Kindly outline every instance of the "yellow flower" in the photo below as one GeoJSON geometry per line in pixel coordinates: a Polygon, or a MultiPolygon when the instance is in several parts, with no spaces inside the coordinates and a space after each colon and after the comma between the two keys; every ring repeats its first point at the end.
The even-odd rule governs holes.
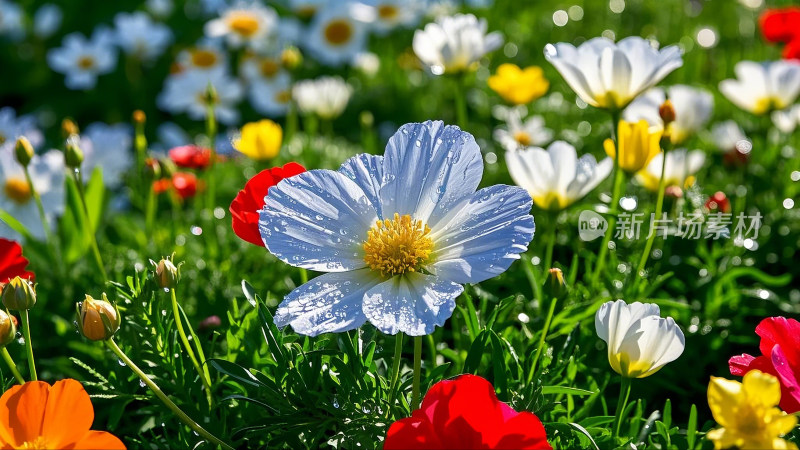
{"type": "Polygon", "coordinates": [[[282,131],[281,126],[270,120],[265,119],[260,121],[248,123],[243,126],[241,130],[241,136],[234,141],[233,145],[236,150],[252,159],[259,160],[267,160],[276,157],[279,153],[282,140],[282,131]]]}
{"type": "Polygon", "coordinates": [[[727,449],[735,447],[740,450],[772,449],[785,450],[799,448],[794,444],[779,437],[789,433],[797,423],[797,417],[787,414],[776,407],[780,400],[781,393],[779,381],[774,376],[755,370],[746,373],[742,383],[712,376],[708,389],[708,402],[714,418],[721,427],[708,432],[707,438],[713,441],[716,449],[727,449]]]}
{"type": "Polygon", "coordinates": [[[488,80],[488,86],[505,100],[510,103],[518,105],[522,104],[526,104],[539,98],[545,94],[550,86],[548,80],[544,78],[542,69],[537,66],[532,66],[522,69],[518,66],[510,63],[505,63],[498,67],[495,75],[490,76],[488,80]]]}
{"type": "MultiPolygon", "coordinates": [[[[652,158],[660,152],[660,145],[661,131],[654,132],[650,132],[648,123],[643,119],[636,123],[631,123],[621,120],[618,127],[617,140],[619,151],[619,155],[618,164],[621,169],[630,174],[634,173],[646,167],[652,158]]],[[[612,158],[617,158],[617,152],[614,143],[611,139],[607,139],[604,143],[604,148],[607,154],[612,158]]]]}

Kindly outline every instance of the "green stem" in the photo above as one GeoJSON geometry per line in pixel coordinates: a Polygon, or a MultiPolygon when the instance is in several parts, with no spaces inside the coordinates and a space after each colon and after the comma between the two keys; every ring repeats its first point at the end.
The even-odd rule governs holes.
{"type": "Polygon", "coordinates": [[[615,417],[613,437],[616,439],[619,435],[620,430],[623,419],[622,415],[626,408],[630,393],[631,387],[631,379],[626,377],[621,377],[621,385],[615,417]]]}
{"type": "Polygon", "coordinates": [[[422,336],[414,336],[414,357],[413,370],[412,393],[411,411],[419,409],[420,403],[420,393],[421,371],[422,336]]]}
{"type": "Polygon", "coordinates": [[[211,153],[210,163],[207,172],[208,183],[207,192],[207,208],[213,212],[215,204],[215,196],[216,184],[215,167],[217,158],[216,149],[217,123],[216,124],[214,103],[213,101],[208,103],[206,121],[206,134],[209,141],[209,146],[211,153]]]}
{"type": "Polygon", "coordinates": [[[547,316],[545,321],[534,358],[528,375],[527,382],[531,383],[535,374],[538,362],[545,345],[545,341],[549,330],[554,313],[555,307],[557,303],[557,298],[553,297],[551,301],[547,316]]]}
{"type": "Polygon", "coordinates": [[[550,226],[547,232],[547,244],[544,261],[543,270],[546,271],[552,268],[552,260],[556,237],[557,213],[554,212],[549,214],[550,219],[550,226]]]}
{"type": "Polygon", "coordinates": [[[165,394],[161,390],[118,346],[112,338],[105,341],[107,345],[116,355],[121,360],[145,383],[148,387],[181,421],[207,440],[226,450],[233,450],[235,449],[207,431],[185,413],[165,394]]]}
{"type": "Polygon", "coordinates": [[[301,284],[303,284],[307,283],[309,279],[308,276],[308,272],[306,269],[300,268],[300,274],[301,284]]]}
{"type": "Polygon", "coordinates": [[[455,87],[454,92],[454,97],[456,113],[457,125],[463,130],[467,127],[468,119],[467,107],[465,98],[466,92],[465,76],[461,74],[456,76],[456,81],[454,84],[455,87]]]}
{"type": "Polygon", "coordinates": [[[175,291],[175,289],[170,289],[172,307],[177,330],[183,345],[194,367],[198,374],[205,389],[208,402],[210,407],[212,404],[210,381],[206,377],[194,353],[185,333],[175,291]]]}
{"type": "Polygon", "coordinates": [[[30,333],[30,327],[28,310],[20,310],[20,316],[23,334],[25,340],[25,344],[31,381],[38,381],[36,370],[30,333]]]}
{"type": "MultiPolygon", "coordinates": [[[[25,177],[31,194],[34,199],[43,227],[47,243],[55,252],[57,260],[61,261],[60,251],[55,241],[50,228],[40,195],[39,194],[34,185],[27,166],[25,166],[24,171],[25,177]]],[[[61,267],[61,264],[57,265],[61,267]]]]}
{"type": "Polygon", "coordinates": [[[619,166],[616,157],[614,163],[614,183],[608,221],[608,226],[604,235],[598,255],[597,262],[591,282],[596,283],[600,274],[604,268],[606,261],[606,255],[608,251],[608,246],[615,229],[618,210],[619,200],[621,196],[622,186],[624,185],[625,177],[624,171],[619,166]]]}
{"type": "Polygon", "coordinates": [[[146,234],[155,240],[153,236],[153,229],[155,217],[156,209],[156,193],[151,182],[149,188],[148,186],[148,191],[145,210],[145,228],[146,234]]]}
{"type": "Polygon", "coordinates": [[[13,360],[6,347],[3,347],[1,353],[2,353],[2,357],[5,361],[13,375],[19,384],[23,384],[26,382],[17,368],[13,360]]]}
{"type": "MultiPolygon", "coordinates": [[[[635,295],[638,293],[638,286],[645,276],[644,272],[655,238],[655,231],[648,236],[648,238],[643,253],[639,262],[633,287],[633,291],[635,295]]],[[[654,220],[660,220],[662,215],[665,192],[665,171],[668,149],[665,145],[662,162],[658,191],[657,200],[655,211],[654,220]]]]}
{"type": "Polygon", "coordinates": [[[89,216],[87,203],[86,203],[83,184],[83,180],[80,169],[76,168],[73,172],[74,179],[77,185],[85,222],[87,225],[85,229],[96,264],[103,278],[104,283],[108,283],[108,278],[96,238],[94,227],[89,216]]]}
{"type": "Polygon", "coordinates": [[[396,335],[395,342],[395,348],[392,365],[389,395],[389,406],[387,409],[388,417],[391,417],[391,409],[394,405],[396,395],[397,385],[399,378],[400,366],[402,355],[403,342],[404,338],[404,334],[401,332],[396,335]]]}

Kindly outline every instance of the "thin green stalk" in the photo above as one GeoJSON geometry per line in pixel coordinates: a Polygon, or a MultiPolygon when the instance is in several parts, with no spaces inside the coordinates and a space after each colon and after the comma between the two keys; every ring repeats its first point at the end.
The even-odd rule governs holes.
{"type": "Polygon", "coordinates": [[[17,368],[13,360],[6,347],[3,347],[1,352],[2,356],[9,368],[16,380],[19,384],[23,384],[26,382],[17,368]]]}
{"type": "Polygon", "coordinates": [[[631,379],[626,377],[621,377],[621,384],[617,407],[615,416],[613,437],[616,439],[619,435],[620,430],[623,419],[622,415],[627,405],[631,389],[631,379]]]}
{"type": "Polygon", "coordinates": [[[396,335],[395,342],[395,348],[393,358],[391,373],[391,378],[389,392],[389,406],[387,410],[388,417],[391,417],[391,409],[394,405],[399,377],[401,359],[402,357],[402,353],[404,334],[401,332],[396,335]]]}
{"type": "Polygon", "coordinates": [[[226,450],[234,450],[232,447],[213,435],[202,427],[185,413],[164,393],[118,346],[112,338],[105,341],[107,345],[117,357],[125,363],[176,416],[185,424],[204,438],[216,445],[226,450]]]}
{"type": "MultiPolygon", "coordinates": [[[[655,238],[655,231],[649,235],[637,269],[633,289],[634,294],[638,293],[638,287],[644,276],[644,272],[655,238]]],[[[654,220],[660,220],[662,215],[665,192],[665,171],[668,149],[665,145],[662,162],[655,213],[654,220]]]]}
{"type": "MultiPolygon", "coordinates": [[[[45,212],[41,198],[34,185],[27,166],[24,166],[24,172],[27,183],[32,196],[36,204],[38,212],[40,216],[45,234],[47,244],[51,246],[57,252],[59,251],[52,234],[45,212]]],[[[60,254],[57,254],[58,259],[60,262],[60,254]]]]}
{"type": "Polygon", "coordinates": [[[429,370],[434,370],[437,366],[436,358],[437,360],[437,354],[435,342],[432,334],[426,335],[426,340],[428,345],[428,349],[430,360],[430,365],[429,370]]]}
{"type": "Polygon", "coordinates": [[[547,231],[546,248],[543,269],[545,271],[549,270],[552,266],[552,260],[556,237],[557,212],[552,212],[548,214],[551,220],[549,222],[549,227],[547,231]]]}
{"type": "Polygon", "coordinates": [[[538,362],[545,345],[545,341],[551,324],[557,302],[557,298],[553,297],[551,301],[547,316],[542,331],[537,348],[527,379],[527,383],[531,383],[537,367],[538,362]]]}
{"type": "Polygon", "coordinates": [[[25,344],[31,381],[38,381],[36,370],[30,333],[30,327],[28,310],[20,310],[20,317],[25,344]]]}
{"type": "Polygon", "coordinates": [[[88,206],[85,199],[83,180],[80,169],[77,168],[72,172],[77,186],[85,222],[88,226],[85,229],[96,264],[103,278],[104,284],[109,281],[102,258],[88,211],[88,206]]]}
{"type": "Polygon", "coordinates": [[[209,406],[213,404],[211,392],[210,380],[206,378],[205,374],[198,361],[186,336],[184,329],[175,291],[175,289],[170,289],[171,301],[175,321],[177,330],[183,345],[204,386],[209,406]]]}
{"type": "Polygon", "coordinates": [[[614,164],[614,184],[612,193],[611,206],[607,222],[608,226],[603,238],[597,260],[592,280],[593,284],[597,282],[599,275],[605,267],[606,259],[606,255],[608,251],[608,246],[615,229],[619,202],[621,195],[622,188],[625,183],[625,175],[623,170],[619,167],[616,158],[614,164]]]}
{"type": "Polygon", "coordinates": [[[296,133],[297,132],[299,120],[297,106],[292,100],[289,105],[286,118],[284,134],[284,142],[290,142],[296,133]]]}
{"type": "Polygon", "coordinates": [[[468,122],[468,118],[467,107],[465,98],[466,94],[466,89],[465,76],[461,74],[456,76],[456,81],[454,84],[455,88],[454,91],[454,97],[456,113],[457,124],[462,130],[466,129],[468,122]]]}
{"type": "Polygon", "coordinates": [[[156,209],[156,194],[154,189],[152,183],[150,183],[146,202],[145,213],[145,230],[147,235],[153,237],[153,229],[155,217],[156,209]]]}
{"type": "Polygon", "coordinates": [[[216,147],[217,125],[215,115],[214,101],[213,100],[208,103],[206,119],[206,134],[209,141],[209,146],[211,153],[210,163],[207,172],[208,183],[207,192],[207,208],[213,211],[215,205],[216,185],[215,167],[217,158],[216,147]]]}
{"type": "Polygon", "coordinates": [[[421,371],[422,336],[414,336],[414,357],[413,370],[412,393],[411,410],[419,409],[420,403],[420,393],[421,371]]]}
{"type": "Polygon", "coordinates": [[[308,276],[308,272],[306,269],[300,268],[300,272],[301,284],[303,284],[307,283],[309,279],[308,276]]]}

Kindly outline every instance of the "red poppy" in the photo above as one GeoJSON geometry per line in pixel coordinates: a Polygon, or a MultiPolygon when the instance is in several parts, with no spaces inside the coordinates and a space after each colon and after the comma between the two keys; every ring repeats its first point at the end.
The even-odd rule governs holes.
{"type": "Polygon", "coordinates": [[[169,151],[169,157],[176,165],[183,168],[200,169],[204,169],[210,165],[211,161],[211,151],[210,149],[193,145],[187,145],[185,146],[175,147],[169,151]]]}
{"type": "Polygon", "coordinates": [[[242,239],[255,245],[264,246],[258,227],[259,215],[258,211],[264,206],[264,199],[268,192],[269,188],[286,178],[305,172],[305,168],[299,164],[291,162],[283,166],[264,170],[250,179],[232,202],[229,209],[232,215],[232,226],[236,235],[242,239]]]}
{"type": "Polygon", "coordinates": [[[22,255],[22,248],[17,242],[0,238],[0,285],[7,283],[11,279],[17,276],[35,281],[35,274],[26,270],[29,261],[22,255]]]}
{"type": "Polygon", "coordinates": [[[719,191],[714,194],[706,201],[705,206],[708,211],[712,212],[716,212],[729,213],[731,210],[730,202],[725,193],[719,191]]]}
{"type": "Polygon", "coordinates": [[[197,193],[199,183],[196,176],[194,174],[186,172],[178,172],[173,175],[171,179],[167,178],[156,180],[153,184],[153,189],[156,194],[161,194],[167,191],[171,188],[175,189],[180,198],[184,199],[192,197],[197,193]]]}
{"type": "Polygon", "coordinates": [[[800,60],[800,35],[785,45],[783,50],[782,55],[784,59],[795,59],[800,60]]]}
{"type": "Polygon", "coordinates": [[[786,412],[790,414],[800,411],[800,322],[782,317],[767,317],[756,328],[756,332],[761,338],[759,349],[763,355],[757,357],[747,354],[732,357],[729,361],[729,368],[732,375],[741,376],[752,370],[759,370],[777,377],[781,385],[781,392],[780,407],[786,412]]]}
{"type": "Polygon", "coordinates": [[[760,27],[765,40],[772,42],[779,42],[786,43],[792,40],[800,34],[800,8],[792,7],[766,10],[760,17],[760,27]]]}
{"type": "Polygon", "coordinates": [[[413,412],[411,417],[394,422],[389,429],[384,444],[384,450],[405,449],[552,449],[547,440],[545,430],[540,420],[531,412],[516,412],[508,405],[499,401],[491,384],[480,376],[463,375],[453,380],[442,381],[433,385],[424,398],[421,408],[413,412]]]}

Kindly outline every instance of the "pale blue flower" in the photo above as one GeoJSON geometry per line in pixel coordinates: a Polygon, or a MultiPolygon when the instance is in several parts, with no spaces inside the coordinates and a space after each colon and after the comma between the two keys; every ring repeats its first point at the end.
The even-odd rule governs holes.
{"type": "Polygon", "coordinates": [[[389,141],[384,156],[361,154],[346,161],[338,171],[312,170],[284,180],[270,190],[260,214],[260,231],[266,247],[281,260],[294,266],[326,273],[293,290],[279,306],[275,318],[276,326],[290,325],[297,333],[314,336],[326,332],[340,332],[356,328],[368,321],[384,333],[393,334],[400,332],[416,336],[431,333],[451,316],[463,283],[478,283],[502,273],[525,251],[534,234],[534,221],[530,213],[532,199],[526,191],[517,187],[497,185],[477,190],[483,171],[481,152],[472,135],[454,127],[431,121],[404,125],[389,141]]]}

